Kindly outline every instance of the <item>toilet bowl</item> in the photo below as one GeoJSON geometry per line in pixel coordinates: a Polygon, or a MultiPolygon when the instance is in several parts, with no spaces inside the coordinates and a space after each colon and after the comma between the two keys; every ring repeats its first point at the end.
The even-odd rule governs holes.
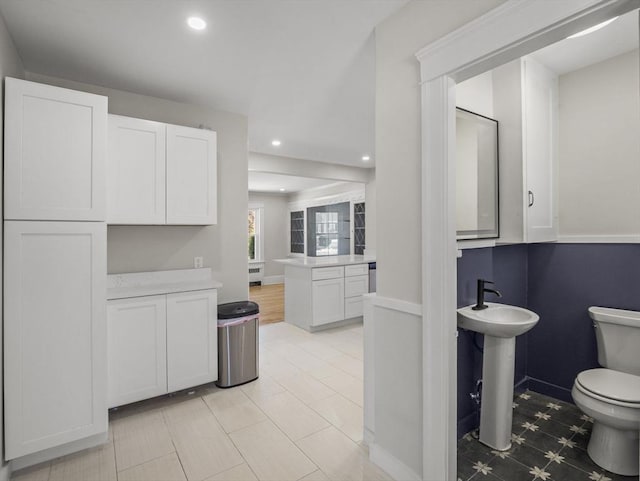
{"type": "Polygon", "coordinates": [[[586,370],[578,374],[573,386],[572,393],[575,404],[585,413],[595,419],[587,450],[590,457],[596,464],[613,473],[630,476],[639,474],[640,400],[640,322],[640,312],[600,307],[590,307],[588,311],[593,323],[597,345],[598,361],[602,368],[586,370]]]}
{"type": "Polygon", "coordinates": [[[605,469],[617,474],[630,476],[639,474],[640,401],[640,376],[620,372],[608,369],[594,369],[580,372],[574,383],[572,394],[575,404],[586,414],[594,418],[594,424],[587,450],[589,455],[594,462],[605,469]]]}

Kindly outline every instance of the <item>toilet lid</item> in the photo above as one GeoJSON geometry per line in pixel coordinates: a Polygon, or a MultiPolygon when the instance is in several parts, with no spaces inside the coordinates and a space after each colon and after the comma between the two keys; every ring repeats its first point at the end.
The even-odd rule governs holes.
{"type": "Polygon", "coordinates": [[[577,382],[587,390],[606,398],[631,403],[640,403],[640,377],[630,374],[607,369],[599,368],[581,372],[577,377],[577,382]]]}

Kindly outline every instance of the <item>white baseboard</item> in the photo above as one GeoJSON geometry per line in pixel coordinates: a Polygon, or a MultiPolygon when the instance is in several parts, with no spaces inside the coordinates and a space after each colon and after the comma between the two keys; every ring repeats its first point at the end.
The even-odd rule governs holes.
{"type": "Polygon", "coordinates": [[[363,440],[364,444],[371,447],[374,443],[374,441],[375,437],[373,432],[369,429],[365,427],[364,429],[363,436],[363,440]]]}
{"type": "Polygon", "coordinates": [[[421,481],[422,477],[390,453],[374,443],[369,446],[370,460],[389,474],[395,481],[421,481]]]}
{"type": "Polygon", "coordinates": [[[0,481],[9,481],[11,472],[9,463],[4,463],[4,461],[0,467],[0,481]]]}
{"type": "Polygon", "coordinates": [[[10,461],[10,470],[12,472],[44,462],[63,456],[100,445],[105,444],[108,440],[108,433],[105,432],[75,441],[14,459],[10,461]]]}
{"type": "Polygon", "coordinates": [[[284,284],[284,275],[277,275],[275,276],[267,276],[263,277],[262,281],[262,285],[284,284]]]}

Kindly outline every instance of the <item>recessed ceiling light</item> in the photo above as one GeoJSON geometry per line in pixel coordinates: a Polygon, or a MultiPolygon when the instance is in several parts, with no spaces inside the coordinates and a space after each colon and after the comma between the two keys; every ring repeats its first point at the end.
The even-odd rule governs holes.
{"type": "Polygon", "coordinates": [[[272,145],[277,147],[281,145],[281,141],[276,139],[274,139],[271,143],[272,145]]]}
{"type": "Polygon", "coordinates": [[[601,23],[591,27],[572,35],[566,38],[571,39],[583,36],[594,32],[603,28],[611,23],[617,19],[619,17],[615,17],[601,23]]]}
{"type": "Polygon", "coordinates": [[[369,155],[366,155],[362,156],[362,161],[365,161],[366,162],[370,160],[370,156],[369,155]]]}
{"type": "Polygon", "coordinates": [[[192,16],[187,19],[187,23],[189,27],[195,30],[202,30],[206,28],[207,24],[205,20],[199,17],[192,16]]]}
{"type": "Polygon", "coordinates": [[[283,188],[278,189],[281,191],[279,192],[283,192],[286,190],[283,188]]]}

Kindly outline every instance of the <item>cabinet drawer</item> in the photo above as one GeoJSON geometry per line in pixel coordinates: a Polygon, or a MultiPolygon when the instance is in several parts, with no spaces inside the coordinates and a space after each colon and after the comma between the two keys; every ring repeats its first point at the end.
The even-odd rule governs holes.
{"type": "Polygon", "coordinates": [[[362,276],[350,277],[345,277],[345,298],[360,296],[368,292],[368,275],[360,275],[362,276]]]}
{"type": "Polygon", "coordinates": [[[366,275],[368,274],[368,264],[360,264],[354,265],[345,266],[345,276],[348,277],[366,275]]]}
{"type": "Polygon", "coordinates": [[[359,297],[347,298],[345,300],[345,307],[344,309],[345,313],[344,318],[348,319],[361,316],[363,315],[363,305],[362,296],[357,296],[359,297]]]}
{"type": "Polygon", "coordinates": [[[339,267],[334,267],[312,268],[312,280],[317,280],[332,279],[337,278],[344,277],[344,266],[337,266],[339,267]]]}

